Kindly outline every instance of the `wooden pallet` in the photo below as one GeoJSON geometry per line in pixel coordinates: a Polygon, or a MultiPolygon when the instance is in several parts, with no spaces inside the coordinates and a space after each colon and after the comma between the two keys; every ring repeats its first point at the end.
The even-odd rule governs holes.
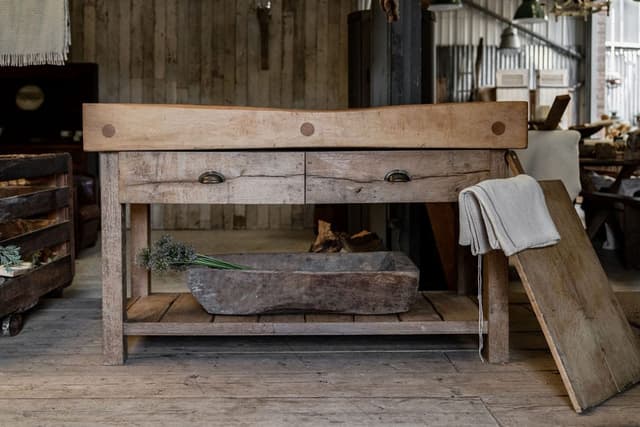
{"type": "MultiPolygon", "coordinates": [[[[472,298],[448,292],[422,292],[409,312],[390,315],[359,315],[302,313],[298,314],[274,314],[243,316],[213,315],[206,313],[190,293],[155,293],[145,297],[129,298],[127,305],[127,321],[124,327],[125,335],[369,335],[474,334],[478,333],[478,307],[472,298]]],[[[483,325],[484,333],[488,329],[486,320],[483,325]]]]}

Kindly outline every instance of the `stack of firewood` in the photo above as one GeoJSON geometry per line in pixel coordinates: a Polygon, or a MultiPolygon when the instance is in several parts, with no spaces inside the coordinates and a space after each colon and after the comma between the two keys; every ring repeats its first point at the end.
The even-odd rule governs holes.
{"type": "Polygon", "coordinates": [[[318,234],[314,242],[311,246],[310,251],[315,253],[326,252],[332,253],[337,252],[366,252],[381,251],[385,250],[383,243],[379,237],[374,233],[364,230],[352,235],[345,232],[334,232],[330,223],[320,220],[318,222],[318,234]]]}

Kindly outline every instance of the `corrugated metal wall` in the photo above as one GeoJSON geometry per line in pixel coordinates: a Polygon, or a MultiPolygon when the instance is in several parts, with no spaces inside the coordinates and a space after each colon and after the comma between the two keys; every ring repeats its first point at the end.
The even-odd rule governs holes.
{"type": "Polygon", "coordinates": [[[609,21],[613,24],[607,26],[607,42],[640,43],[640,3],[636,0],[612,0],[612,8],[609,21]]]}
{"type": "Polygon", "coordinates": [[[622,83],[619,87],[606,89],[606,112],[610,113],[614,111],[623,119],[633,122],[636,115],[640,115],[640,3],[630,0],[614,0],[611,15],[607,21],[606,74],[610,75],[616,73],[620,76],[622,83]]]}
{"type": "MultiPolygon", "coordinates": [[[[506,25],[464,6],[463,8],[453,12],[437,13],[436,45],[477,45],[479,37],[484,37],[486,45],[499,45],[501,32],[506,25]]],[[[583,21],[579,18],[562,17],[557,20],[551,15],[547,23],[535,24],[529,27],[535,32],[559,44],[566,46],[572,46],[581,45],[584,38],[584,28],[583,21]]],[[[512,18],[521,0],[474,0],[475,3],[507,18],[512,18]]]]}
{"type": "MultiPolygon", "coordinates": [[[[519,34],[523,47],[520,54],[513,56],[506,56],[498,52],[501,34],[506,24],[466,7],[453,12],[445,12],[437,14],[436,41],[438,48],[438,77],[447,77],[448,101],[459,102],[468,100],[473,78],[473,72],[477,47],[480,37],[484,38],[484,60],[479,80],[481,86],[494,86],[496,71],[502,69],[526,68],[531,70],[531,89],[535,86],[535,69],[569,69],[569,79],[572,86],[578,84],[580,77],[580,66],[579,62],[560,53],[548,46],[523,34],[519,34]]],[[[548,22],[529,26],[533,31],[563,46],[571,48],[576,51],[583,51],[581,46],[583,42],[585,26],[581,19],[562,17],[557,20],[551,15],[548,22]]],[[[513,16],[521,0],[475,0],[476,3],[509,19],[513,16]]],[[[580,105],[579,100],[574,98],[575,105],[580,105]]]]}
{"type": "Polygon", "coordinates": [[[640,114],[640,47],[636,48],[617,48],[607,47],[607,74],[614,72],[619,73],[622,82],[621,86],[614,88],[607,88],[606,103],[606,110],[608,114],[615,110],[617,115],[623,119],[633,122],[636,116],[640,114]]]}
{"type": "MultiPolygon", "coordinates": [[[[531,70],[531,78],[530,87],[534,87],[535,74],[534,69],[569,69],[570,85],[578,84],[579,68],[579,63],[574,59],[565,56],[546,46],[540,45],[532,45],[524,46],[520,54],[512,56],[507,56],[500,54],[496,45],[490,46],[485,45],[481,73],[479,81],[480,86],[496,86],[495,76],[497,70],[525,68],[531,70]]],[[[438,77],[447,77],[447,91],[450,102],[463,102],[468,100],[472,86],[473,75],[477,46],[460,46],[438,46],[438,77]]]]}

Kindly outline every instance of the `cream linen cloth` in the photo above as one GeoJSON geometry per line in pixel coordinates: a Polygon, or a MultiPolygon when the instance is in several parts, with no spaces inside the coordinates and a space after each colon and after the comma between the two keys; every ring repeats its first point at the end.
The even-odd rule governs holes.
{"type": "Polygon", "coordinates": [[[67,0],[0,0],[0,66],[21,66],[45,64],[63,65],[67,58],[71,41],[69,12],[67,0]]]}
{"type": "Polygon", "coordinates": [[[508,257],[524,249],[551,246],[560,240],[560,236],[549,214],[542,190],[535,179],[527,175],[519,175],[513,178],[488,180],[462,190],[459,195],[460,244],[465,246],[470,245],[473,255],[483,254],[493,249],[501,249],[508,257]]]}
{"type": "Polygon", "coordinates": [[[528,131],[528,148],[519,150],[514,150],[517,154],[525,173],[539,180],[561,180],[567,190],[572,201],[576,199],[581,190],[579,164],[579,149],[580,133],[574,130],[561,130],[559,131],[528,131]]]}

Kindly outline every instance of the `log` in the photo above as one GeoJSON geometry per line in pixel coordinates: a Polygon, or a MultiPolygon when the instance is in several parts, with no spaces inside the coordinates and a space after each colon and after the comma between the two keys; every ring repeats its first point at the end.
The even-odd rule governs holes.
{"type": "Polygon", "coordinates": [[[273,313],[322,313],[385,314],[407,312],[417,296],[419,271],[406,255],[398,252],[369,252],[365,253],[299,253],[231,255],[220,257],[226,261],[251,267],[245,270],[219,270],[199,267],[188,269],[188,285],[192,293],[205,310],[211,314],[242,315],[273,313]]]}

